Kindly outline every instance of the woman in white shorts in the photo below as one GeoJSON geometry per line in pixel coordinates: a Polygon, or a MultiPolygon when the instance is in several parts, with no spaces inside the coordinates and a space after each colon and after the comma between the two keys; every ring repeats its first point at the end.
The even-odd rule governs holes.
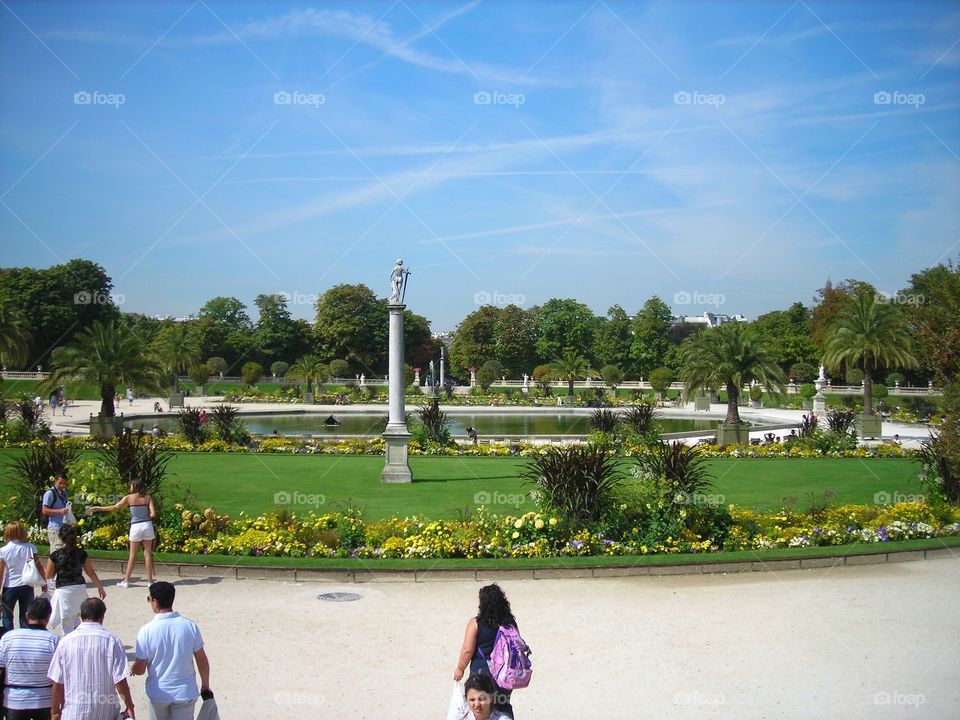
{"type": "Polygon", "coordinates": [[[135,565],[138,548],[142,545],[147,573],[150,585],[154,582],[153,545],[156,537],[152,520],[156,519],[156,510],[153,497],[146,493],[142,480],[135,480],[130,483],[130,493],[113,506],[92,506],[86,508],[86,514],[119,510],[125,506],[130,508],[131,520],[129,538],[130,552],[124,579],[117,584],[118,587],[127,588],[135,565]]]}

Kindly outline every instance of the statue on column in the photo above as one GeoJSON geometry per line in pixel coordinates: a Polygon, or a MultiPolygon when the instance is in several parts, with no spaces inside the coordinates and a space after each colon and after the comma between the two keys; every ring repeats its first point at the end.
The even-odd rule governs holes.
{"type": "Polygon", "coordinates": [[[409,275],[412,271],[404,267],[402,259],[397,259],[390,276],[391,294],[389,300],[389,304],[402,304],[404,299],[406,283],[409,275]]]}

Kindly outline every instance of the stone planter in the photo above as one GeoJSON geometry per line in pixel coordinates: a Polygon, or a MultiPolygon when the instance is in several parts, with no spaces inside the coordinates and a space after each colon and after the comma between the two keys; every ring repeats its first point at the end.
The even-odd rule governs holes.
{"type": "Polygon", "coordinates": [[[169,398],[169,406],[171,409],[175,407],[183,407],[184,403],[184,394],[181,392],[171,392],[169,398]]]}
{"type": "Polygon", "coordinates": [[[856,416],[855,425],[858,436],[861,440],[869,438],[881,439],[882,419],[880,415],[867,415],[861,414],[856,416]]]}
{"type": "Polygon", "coordinates": [[[728,445],[749,445],[749,438],[750,430],[748,425],[742,423],[733,425],[725,424],[721,424],[718,429],[717,434],[717,444],[721,446],[728,445]]]}
{"type": "Polygon", "coordinates": [[[812,400],[801,400],[801,410],[811,411],[814,409],[812,400]]]}
{"type": "Polygon", "coordinates": [[[303,404],[315,404],[315,394],[311,392],[303,392],[303,404]]]}
{"type": "Polygon", "coordinates": [[[695,411],[709,411],[711,407],[711,397],[698,397],[694,399],[695,411]]]}
{"type": "Polygon", "coordinates": [[[122,416],[118,416],[110,417],[98,415],[91,415],[89,421],[90,435],[94,437],[110,439],[118,436],[122,433],[123,425],[123,420],[122,416]]]}

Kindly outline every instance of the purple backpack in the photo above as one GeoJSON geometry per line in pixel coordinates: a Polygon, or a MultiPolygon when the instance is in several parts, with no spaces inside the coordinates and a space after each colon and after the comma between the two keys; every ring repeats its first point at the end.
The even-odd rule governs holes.
{"type": "Polygon", "coordinates": [[[488,664],[492,676],[497,686],[505,690],[513,690],[527,687],[530,683],[532,672],[532,666],[529,656],[532,652],[527,644],[520,635],[515,626],[508,625],[499,627],[488,664]]]}

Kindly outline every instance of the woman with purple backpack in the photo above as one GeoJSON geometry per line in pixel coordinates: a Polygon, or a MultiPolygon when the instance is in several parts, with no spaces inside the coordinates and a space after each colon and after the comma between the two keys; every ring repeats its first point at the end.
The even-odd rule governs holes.
{"type": "MultiPolygon", "coordinates": [[[[472,675],[477,674],[492,676],[488,662],[492,655],[498,632],[501,627],[516,627],[516,622],[511,610],[509,601],[497,584],[492,584],[479,589],[479,611],[476,617],[471,618],[467,624],[463,643],[454,676],[455,681],[461,681],[468,664],[472,675]]],[[[494,698],[493,709],[512,719],[514,715],[510,700],[512,691],[502,688],[494,683],[494,698]]]]}

